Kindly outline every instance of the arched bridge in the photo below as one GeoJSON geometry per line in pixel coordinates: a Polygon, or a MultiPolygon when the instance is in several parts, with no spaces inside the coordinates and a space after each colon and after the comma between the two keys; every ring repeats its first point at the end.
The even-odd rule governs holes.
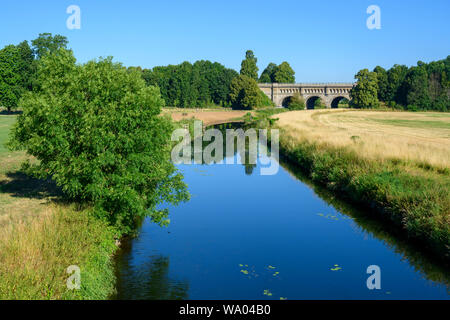
{"type": "Polygon", "coordinates": [[[315,101],[320,98],[327,108],[337,108],[339,102],[344,98],[350,100],[350,91],[354,85],[353,83],[335,83],[313,84],[302,83],[294,84],[270,83],[261,83],[257,86],[278,106],[286,106],[290,98],[298,93],[302,96],[305,101],[306,107],[308,109],[313,109],[315,101]]]}

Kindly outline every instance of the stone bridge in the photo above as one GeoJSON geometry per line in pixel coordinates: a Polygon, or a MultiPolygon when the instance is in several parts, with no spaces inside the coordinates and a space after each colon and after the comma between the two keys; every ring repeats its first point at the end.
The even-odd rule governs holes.
{"type": "Polygon", "coordinates": [[[327,108],[337,108],[340,101],[344,98],[350,100],[350,96],[349,94],[354,85],[353,83],[333,83],[313,84],[303,83],[293,84],[271,83],[261,83],[257,86],[278,106],[287,106],[289,100],[294,94],[298,93],[303,97],[307,109],[313,109],[315,101],[320,98],[327,108]]]}

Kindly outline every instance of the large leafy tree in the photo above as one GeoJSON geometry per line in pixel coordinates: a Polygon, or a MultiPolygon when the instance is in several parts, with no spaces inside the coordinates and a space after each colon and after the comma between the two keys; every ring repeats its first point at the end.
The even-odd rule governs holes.
{"type": "Polygon", "coordinates": [[[293,69],[291,67],[288,62],[282,62],[276,69],[274,76],[274,82],[281,83],[295,83],[295,73],[293,69]]]}
{"type": "Polygon", "coordinates": [[[419,62],[419,66],[411,68],[408,73],[405,79],[406,89],[406,98],[407,106],[413,107],[414,109],[418,107],[424,109],[430,108],[429,84],[427,71],[425,66],[419,62]]]}
{"type": "Polygon", "coordinates": [[[66,37],[58,34],[53,36],[51,33],[40,33],[37,39],[32,40],[33,49],[37,59],[41,58],[47,53],[51,53],[55,52],[61,48],[67,49],[68,41],[66,37]]]}
{"type": "Polygon", "coordinates": [[[387,90],[388,88],[388,78],[386,70],[380,66],[376,66],[373,71],[377,74],[378,86],[378,98],[380,101],[387,102],[388,100],[387,90]]]}
{"type": "Polygon", "coordinates": [[[271,83],[275,82],[275,73],[278,67],[275,63],[269,63],[268,65],[263,71],[259,79],[259,82],[262,83],[271,83]]]}
{"type": "Polygon", "coordinates": [[[395,101],[400,104],[406,104],[406,99],[404,87],[404,80],[408,71],[408,67],[404,65],[395,65],[387,71],[388,80],[388,84],[386,90],[386,101],[395,101]]]}
{"type": "Polygon", "coordinates": [[[70,198],[92,204],[95,214],[108,220],[122,232],[132,232],[136,222],[149,215],[158,224],[167,223],[167,210],[158,210],[157,205],[163,202],[174,203],[187,199],[188,195],[181,175],[170,161],[170,135],[173,129],[171,120],[160,115],[164,102],[160,95],[158,88],[146,85],[139,72],[126,70],[121,64],[113,63],[110,58],[77,65],[71,51],[60,49],[42,57],[38,69],[39,90],[26,93],[21,101],[22,112],[14,128],[12,145],[20,145],[40,161],[29,169],[42,177],[51,177],[70,198]]]}
{"type": "Polygon", "coordinates": [[[12,45],[8,45],[0,51],[0,105],[7,108],[8,112],[16,108],[23,89],[23,79],[21,78],[20,61],[21,59],[20,52],[16,46],[12,45]]]}
{"type": "Polygon", "coordinates": [[[233,108],[238,109],[253,109],[261,106],[261,91],[258,86],[256,81],[254,79],[244,75],[240,75],[232,80],[230,87],[230,96],[233,108]]]}
{"type": "Polygon", "coordinates": [[[258,74],[257,59],[254,54],[252,50],[247,50],[246,53],[245,59],[242,61],[241,65],[240,74],[246,76],[255,80],[258,80],[258,74]]]}
{"type": "Polygon", "coordinates": [[[371,72],[367,69],[363,69],[358,72],[355,76],[357,80],[356,86],[350,91],[351,101],[352,105],[359,108],[369,108],[378,106],[378,92],[377,75],[375,72],[371,72]]]}

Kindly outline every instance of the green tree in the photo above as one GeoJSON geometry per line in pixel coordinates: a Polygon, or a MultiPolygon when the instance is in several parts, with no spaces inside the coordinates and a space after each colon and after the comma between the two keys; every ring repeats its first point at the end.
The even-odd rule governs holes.
{"type": "Polygon", "coordinates": [[[179,107],[201,107],[213,104],[218,105],[229,105],[229,90],[232,79],[238,75],[236,71],[229,69],[218,63],[213,63],[209,61],[202,60],[195,62],[192,66],[188,61],[178,65],[161,66],[155,67],[151,70],[143,69],[142,76],[148,85],[156,85],[160,88],[162,96],[168,105],[179,107]]]}
{"type": "Polygon", "coordinates": [[[38,38],[31,41],[33,46],[34,52],[36,54],[37,60],[41,58],[47,53],[52,53],[56,51],[61,48],[67,48],[68,41],[66,37],[58,34],[54,36],[50,33],[41,33],[38,38]]]}
{"type": "Polygon", "coordinates": [[[408,67],[404,65],[395,65],[387,71],[388,81],[388,85],[386,91],[386,101],[394,101],[398,104],[402,104],[402,105],[406,104],[406,99],[404,87],[404,80],[408,71],[408,67]]]}
{"type": "Polygon", "coordinates": [[[388,86],[388,78],[386,70],[380,66],[376,66],[373,71],[377,74],[378,88],[378,99],[381,101],[385,102],[389,101],[388,98],[387,92],[388,86]]]}
{"type": "Polygon", "coordinates": [[[429,85],[428,76],[425,65],[420,65],[410,69],[405,79],[406,89],[406,101],[408,107],[412,106],[414,110],[416,106],[419,109],[428,109],[431,107],[429,93],[429,85]]]}
{"type": "Polygon", "coordinates": [[[278,67],[275,63],[269,63],[267,67],[265,68],[260,77],[259,80],[260,83],[271,83],[275,82],[275,73],[278,67]]]}
{"type": "Polygon", "coordinates": [[[240,75],[242,75],[246,76],[255,80],[258,80],[258,74],[257,59],[254,54],[252,50],[248,50],[246,53],[246,58],[242,61],[241,66],[240,75]]]}
{"type": "Polygon", "coordinates": [[[359,108],[366,108],[377,107],[379,102],[377,98],[378,96],[378,92],[377,75],[375,72],[371,72],[367,69],[363,69],[358,72],[355,76],[357,80],[356,86],[352,88],[351,93],[350,91],[351,103],[352,105],[359,108]]]}
{"type": "Polygon", "coordinates": [[[244,75],[240,75],[232,80],[230,87],[230,96],[233,108],[238,109],[253,109],[259,107],[261,103],[261,91],[258,86],[255,80],[249,77],[244,75]]]}
{"type": "Polygon", "coordinates": [[[140,73],[127,71],[121,64],[113,63],[110,58],[77,65],[71,51],[59,49],[53,53],[42,57],[38,69],[38,79],[40,90],[26,93],[21,101],[22,111],[14,128],[11,146],[20,145],[39,160],[39,164],[29,165],[29,170],[41,177],[51,177],[69,197],[92,205],[93,211],[98,217],[106,219],[123,233],[131,232],[138,221],[147,216],[160,225],[167,223],[168,211],[157,209],[158,204],[165,202],[175,204],[188,198],[187,190],[181,175],[170,161],[172,123],[169,118],[160,115],[164,102],[160,95],[158,88],[146,85],[140,73]]]}
{"type": "Polygon", "coordinates": [[[23,81],[21,77],[20,62],[21,61],[20,52],[16,46],[12,45],[8,45],[0,51],[0,106],[6,107],[9,112],[16,108],[23,89],[22,88],[23,81]]]}
{"type": "Polygon", "coordinates": [[[295,83],[295,73],[293,69],[290,66],[288,62],[282,62],[276,69],[274,76],[274,82],[281,83],[295,83]]]}

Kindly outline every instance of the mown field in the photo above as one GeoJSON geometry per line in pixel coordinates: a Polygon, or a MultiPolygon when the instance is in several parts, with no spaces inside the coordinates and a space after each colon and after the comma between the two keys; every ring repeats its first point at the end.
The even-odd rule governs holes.
{"type": "Polygon", "coordinates": [[[354,151],[360,156],[375,160],[385,160],[396,159],[411,162],[418,165],[431,166],[439,169],[446,170],[450,168],[450,114],[430,112],[426,113],[337,110],[317,111],[309,111],[283,113],[277,116],[279,126],[286,129],[285,133],[298,141],[307,141],[334,147],[347,147],[354,151]]]}
{"type": "Polygon", "coordinates": [[[382,218],[389,220],[400,227],[408,238],[421,243],[445,259],[449,259],[450,241],[450,115],[446,113],[425,113],[343,110],[312,110],[288,112],[273,116],[279,119],[276,125],[280,130],[280,145],[282,152],[293,162],[299,165],[314,182],[324,185],[337,195],[368,208],[382,218]]]}
{"type": "Polygon", "coordinates": [[[11,152],[5,147],[11,127],[16,122],[16,116],[0,114],[0,299],[106,299],[114,292],[115,278],[111,257],[116,248],[113,230],[104,223],[91,217],[88,210],[83,210],[76,205],[65,202],[58,188],[49,181],[44,181],[32,178],[21,172],[20,167],[23,160],[30,158],[22,151],[11,152]],[[65,271],[73,264],[81,268],[81,290],[68,290],[65,284],[70,275],[65,271]]]}

